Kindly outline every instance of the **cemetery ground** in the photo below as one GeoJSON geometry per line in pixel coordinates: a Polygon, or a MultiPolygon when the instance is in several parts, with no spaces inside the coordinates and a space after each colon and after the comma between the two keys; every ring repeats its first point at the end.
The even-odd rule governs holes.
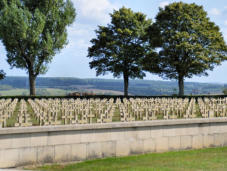
{"type": "MultiPolygon", "coordinates": [[[[206,118],[213,118],[218,117],[219,119],[226,118],[227,114],[227,97],[220,97],[216,98],[212,97],[184,98],[169,98],[165,97],[159,98],[154,98],[149,98],[90,98],[31,98],[26,99],[20,98],[12,98],[0,99],[0,125],[2,130],[6,127],[21,127],[40,126],[63,125],[71,125],[104,123],[119,122],[131,122],[155,120],[206,118]]],[[[34,168],[40,170],[126,170],[210,170],[227,170],[227,147],[222,148],[208,149],[177,152],[157,153],[126,157],[101,159],[66,165],[54,165],[44,166],[40,168],[34,168]]],[[[55,161],[69,161],[67,160],[52,160],[55,161]]],[[[123,156],[121,155],[108,155],[111,156],[123,156]]],[[[89,138],[86,142],[90,142],[89,138]]],[[[67,154],[71,153],[67,150],[67,154]]],[[[140,152],[145,154],[145,151],[140,152]]],[[[201,147],[194,147],[196,149],[201,147]]],[[[55,145],[54,148],[59,146],[55,145]]]]}
{"type": "Polygon", "coordinates": [[[72,171],[76,170],[85,171],[102,171],[130,170],[143,171],[147,170],[174,171],[185,171],[204,170],[208,171],[211,170],[215,170],[222,171],[227,170],[227,147],[223,147],[219,148],[214,148],[195,150],[182,151],[161,153],[156,153],[125,157],[100,159],[82,162],[81,163],[61,165],[61,164],[50,165],[46,165],[41,167],[33,168],[34,170],[53,171],[72,171]]]}
{"type": "Polygon", "coordinates": [[[199,118],[226,117],[227,115],[227,97],[215,99],[216,98],[200,98],[196,99],[192,98],[191,99],[187,98],[184,99],[180,98],[147,98],[143,99],[139,98],[122,99],[101,99],[97,98],[87,99],[32,99],[25,100],[23,99],[0,99],[0,123],[1,127],[11,127],[40,126],[55,125],[78,124],[106,123],[113,122],[121,122],[142,121],[162,119],[199,118]]]}

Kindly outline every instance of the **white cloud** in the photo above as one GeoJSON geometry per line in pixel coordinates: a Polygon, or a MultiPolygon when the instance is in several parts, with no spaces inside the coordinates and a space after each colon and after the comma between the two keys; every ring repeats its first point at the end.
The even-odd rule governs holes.
{"type": "Polygon", "coordinates": [[[220,15],[221,13],[221,11],[216,8],[213,8],[208,12],[212,15],[220,15]]]}
{"type": "Polygon", "coordinates": [[[83,38],[90,35],[94,32],[94,28],[88,24],[82,24],[75,22],[70,28],[69,26],[68,33],[70,37],[75,37],[75,36],[83,38]]]}
{"type": "Polygon", "coordinates": [[[169,2],[168,1],[164,1],[162,2],[158,5],[162,8],[163,8],[168,5],[169,5],[169,2]]]}
{"type": "Polygon", "coordinates": [[[76,50],[78,52],[87,51],[87,49],[90,45],[90,40],[95,36],[95,32],[94,31],[96,28],[93,26],[88,25],[90,24],[83,24],[77,23],[75,22],[72,27],[71,26],[68,30],[68,37],[69,43],[66,48],[67,50],[71,52],[76,50]]]}
{"type": "Polygon", "coordinates": [[[75,46],[76,46],[80,49],[85,49],[86,51],[91,44],[85,40],[81,39],[75,42],[75,46]]]}
{"type": "Polygon", "coordinates": [[[113,12],[113,9],[117,9],[117,7],[114,3],[113,5],[109,0],[73,0],[79,18],[84,21],[97,22],[97,21],[101,23],[106,23],[110,21],[110,18],[109,13],[113,12]]]}
{"type": "Polygon", "coordinates": [[[222,29],[222,31],[226,44],[227,42],[227,28],[223,28],[225,29],[222,29]]]}
{"type": "Polygon", "coordinates": [[[225,23],[223,24],[227,26],[227,20],[225,20],[224,22],[225,23]]]}
{"type": "Polygon", "coordinates": [[[86,55],[88,47],[91,45],[90,40],[93,38],[95,38],[95,34],[94,30],[97,29],[97,25],[104,25],[110,22],[110,18],[109,13],[113,13],[113,9],[117,9],[117,6],[113,4],[108,0],[73,0],[74,5],[77,13],[76,20],[71,27],[68,28],[68,36],[69,44],[65,47],[65,52],[70,53],[75,52],[81,55],[82,56],[86,55]]]}

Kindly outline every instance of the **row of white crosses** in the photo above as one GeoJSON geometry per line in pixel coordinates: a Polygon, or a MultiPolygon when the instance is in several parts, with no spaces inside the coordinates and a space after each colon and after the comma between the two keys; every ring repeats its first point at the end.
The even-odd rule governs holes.
{"type": "Polygon", "coordinates": [[[12,99],[1,99],[0,102],[0,127],[6,127],[7,123],[6,122],[8,118],[9,120],[10,116],[11,118],[13,114],[17,104],[18,100],[19,99],[14,99],[12,102],[12,99]]]}
{"type": "Polygon", "coordinates": [[[63,124],[82,124],[98,122],[99,123],[111,122],[117,110],[119,111],[120,121],[125,122],[133,121],[138,120],[155,120],[160,116],[164,119],[189,118],[195,118],[197,112],[201,112],[202,117],[213,117],[214,115],[212,111],[216,112],[218,116],[226,116],[226,98],[218,99],[198,99],[198,105],[193,97],[190,101],[188,98],[183,99],[179,98],[154,98],[142,99],[138,98],[136,99],[130,98],[132,99],[122,99],[124,100],[116,99],[115,103],[113,99],[50,99],[34,100],[35,106],[30,103],[36,111],[35,113],[40,120],[43,120],[44,125],[52,125],[61,124],[60,120],[63,120],[63,124]],[[205,112],[210,114],[207,116],[202,112],[204,104],[210,108],[205,108],[205,112]]]}
{"type": "Polygon", "coordinates": [[[28,101],[31,106],[33,111],[35,115],[35,119],[38,120],[40,126],[43,125],[60,125],[61,123],[61,121],[58,121],[58,117],[57,112],[58,114],[59,108],[58,110],[52,106],[56,105],[55,104],[54,102],[53,104],[51,99],[49,100],[43,99],[41,100],[37,99],[33,100],[29,99],[28,101]]]}
{"type": "Polygon", "coordinates": [[[198,98],[198,104],[200,112],[203,118],[221,117],[223,117],[227,116],[227,98],[220,98],[216,99],[212,98],[205,98],[204,100],[200,98],[199,100],[198,98]]]}
{"type": "Polygon", "coordinates": [[[189,103],[184,115],[183,114],[183,118],[196,118],[197,116],[196,115],[197,111],[196,106],[196,100],[193,98],[192,98],[189,103]]]}
{"type": "Polygon", "coordinates": [[[76,124],[74,123],[83,124],[92,123],[96,122],[101,123],[108,122],[112,122],[112,118],[114,113],[114,103],[113,99],[109,100],[105,99],[87,99],[89,100],[83,99],[77,99],[75,100],[72,99],[68,100],[62,100],[62,109],[61,114],[65,124],[69,123],[70,124],[76,124]]]}
{"type": "MultiPolygon", "coordinates": [[[[179,118],[186,117],[186,112],[190,106],[189,99],[180,99],[160,98],[140,99],[134,99],[132,98],[128,100],[127,99],[123,99],[123,103],[120,102],[120,100],[116,100],[118,101],[116,102],[120,109],[121,121],[125,121],[146,120],[155,120],[159,118],[157,117],[160,117],[164,119],[174,119],[179,118]]],[[[190,117],[191,115],[187,116],[190,117]]]]}
{"type": "MultiPolygon", "coordinates": [[[[198,114],[205,118],[218,116],[219,117],[227,116],[226,106],[227,104],[227,98],[221,98],[217,99],[211,98],[200,98],[196,99],[182,98],[145,98],[115,99],[106,99],[92,98],[90,99],[29,99],[28,101],[20,100],[17,121],[14,126],[31,126],[31,116],[28,111],[27,101],[29,105],[30,105],[34,113],[33,115],[40,125],[80,124],[97,123],[105,123],[112,122],[116,117],[115,121],[128,122],[140,120],[146,121],[147,120],[165,119],[188,118],[196,118],[198,114]]],[[[6,120],[12,116],[19,100],[3,99],[0,102],[0,125],[6,125],[6,120]]]]}
{"type": "Polygon", "coordinates": [[[32,126],[31,118],[29,113],[28,112],[27,105],[26,101],[22,99],[21,101],[20,99],[20,104],[19,109],[17,115],[17,122],[15,123],[15,127],[23,127],[32,126]]]}
{"type": "Polygon", "coordinates": [[[66,100],[68,99],[47,99],[40,99],[42,100],[37,99],[33,100],[29,99],[28,101],[32,108],[35,114],[37,120],[39,121],[40,125],[47,125],[70,124],[83,124],[97,122],[101,123],[106,122],[112,122],[112,117],[114,113],[114,109],[115,105],[113,99],[112,100],[102,99],[104,100],[96,99],[85,100],[75,99],[77,100],[72,99],[66,100]]]}

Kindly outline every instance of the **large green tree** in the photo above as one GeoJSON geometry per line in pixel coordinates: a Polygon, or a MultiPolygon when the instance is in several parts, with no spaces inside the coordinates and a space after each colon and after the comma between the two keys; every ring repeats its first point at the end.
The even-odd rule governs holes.
{"type": "Polygon", "coordinates": [[[67,42],[67,32],[66,27],[73,23],[76,15],[75,10],[71,1],[69,0],[1,0],[0,5],[0,37],[6,49],[7,53],[7,60],[9,64],[13,67],[24,69],[28,72],[29,76],[30,90],[30,95],[35,95],[35,80],[38,75],[46,73],[48,63],[50,63],[55,54],[61,50],[67,42]]]}
{"type": "Polygon", "coordinates": [[[151,20],[146,18],[145,14],[138,12],[134,12],[130,9],[123,7],[121,9],[117,10],[110,14],[111,18],[111,23],[106,26],[99,26],[96,32],[97,38],[91,39],[92,46],[88,50],[88,57],[93,59],[90,63],[90,68],[95,68],[97,76],[109,72],[113,73],[113,77],[119,77],[123,75],[124,83],[124,95],[128,97],[128,92],[129,78],[144,78],[145,74],[142,69],[141,62],[145,56],[145,54],[151,51],[151,48],[149,48],[146,38],[146,32],[147,28],[151,25],[151,20]]]}
{"type": "Polygon", "coordinates": [[[2,70],[0,70],[0,80],[4,79],[5,77],[5,72],[2,70]]]}
{"type": "Polygon", "coordinates": [[[155,23],[151,27],[149,32],[150,42],[152,46],[156,46],[159,53],[158,58],[146,58],[145,69],[149,71],[156,71],[161,76],[165,78],[178,80],[179,86],[179,95],[184,95],[184,78],[190,78],[194,75],[207,75],[207,70],[212,70],[215,66],[221,64],[222,60],[226,60],[227,54],[227,48],[221,32],[220,33],[219,28],[213,21],[212,23],[201,5],[199,6],[193,3],[191,4],[180,2],[178,3],[172,3],[164,8],[160,8],[158,14],[157,14],[155,23]],[[155,61],[157,65],[155,70],[152,65],[155,61]]]}

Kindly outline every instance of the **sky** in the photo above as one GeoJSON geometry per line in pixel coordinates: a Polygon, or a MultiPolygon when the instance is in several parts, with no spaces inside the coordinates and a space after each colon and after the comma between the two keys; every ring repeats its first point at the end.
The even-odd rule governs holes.
{"type": "MultiPolygon", "coordinates": [[[[96,77],[96,73],[94,69],[92,71],[89,67],[90,60],[87,56],[87,50],[90,45],[91,47],[90,40],[96,37],[94,30],[96,30],[98,25],[106,26],[110,22],[110,18],[109,14],[123,6],[131,9],[136,12],[142,12],[147,15],[147,17],[152,19],[153,23],[155,21],[155,17],[158,12],[159,7],[163,7],[173,2],[178,2],[177,0],[173,1],[174,0],[72,0],[77,14],[76,20],[68,29],[68,43],[53,59],[49,66],[48,72],[41,76],[50,77],[66,77],[89,78],[106,78],[110,79],[114,77],[110,73],[104,76],[96,77]]],[[[190,3],[195,3],[203,6],[205,11],[207,11],[210,20],[216,23],[220,28],[226,42],[227,42],[227,0],[183,0],[183,2],[190,3]]],[[[200,77],[196,76],[190,79],[186,79],[186,81],[217,83],[227,83],[227,61],[218,66],[213,71],[209,71],[209,76],[204,76],[200,77]]],[[[0,69],[3,69],[7,76],[27,76],[26,70],[11,68],[6,61],[6,52],[2,43],[0,41],[0,69]]],[[[143,79],[150,80],[161,80],[163,79],[154,74],[146,73],[146,77],[143,79]]]]}

